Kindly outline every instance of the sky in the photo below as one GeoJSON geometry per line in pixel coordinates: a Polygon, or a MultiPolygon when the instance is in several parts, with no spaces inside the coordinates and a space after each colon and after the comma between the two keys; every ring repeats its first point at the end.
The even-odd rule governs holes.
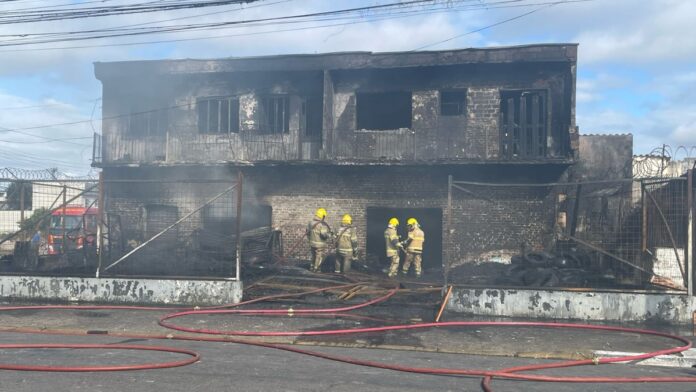
{"type": "MultiPolygon", "coordinates": [[[[427,50],[515,45],[537,43],[578,43],[577,121],[581,134],[634,134],[634,154],[647,154],[666,144],[676,151],[677,146],[696,147],[696,42],[694,28],[696,0],[609,0],[567,1],[558,5],[548,0],[434,0],[435,6],[424,6],[414,15],[397,15],[374,11],[357,13],[351,21],[316,21],[308,23],[227,28],[209,31],[176,33],[23,46],[0,47],[0,167],[41,168],[56,167],[71,175],[84,175],[91,172],[92,134],[100,132],[101,84],[94,76],[93,62],[179,58],[216,58],[221,57],[345,51],[406,51],[423,47],[427,50]],[[133,42],[178,40],[145,45],[133,42]]],[[[250,4],[38,23],[0,24],[0,45],[5,35],[39,32],[57,32],[146,23],[165,25],[243,20],[391,3],[397,0],[264,0],[250,4]]],[[[0,3],[0,12],[19,9],[81,2],[73,0],[19,0],[0,3]]],[[[97,3],[128,4],[137,0],[106,0],[97,3]]]]}

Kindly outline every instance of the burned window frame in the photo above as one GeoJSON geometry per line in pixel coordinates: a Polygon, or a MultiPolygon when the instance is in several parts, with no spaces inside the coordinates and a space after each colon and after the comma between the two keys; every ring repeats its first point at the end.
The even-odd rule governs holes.
{"type": "Polygon", "coordinates": [[[196,106],[198,132],[201,134],[221,135],[235,133],[239,133],[240,129],[240,101],[238,96],[216,96],[212,97],[202,97],[197,99],[196,106]],[[217,105],[217,117],[215,129],[211,126],[211,108],[217,105]],[[204,108],[207,115],[203,119],[202,112],[204,108]],[[226,115],[223,114],[223,107],[226,107],[226,115]],[[227,118],[223,123],[223,116],[227,118]]]}
{"type": "MultiPolygon", "coordinates": [[[[380,131],[385,131],[403,129],[411,129],[413,125],[413,91],[409,90],[394,90],[390,91],[357,91],[355,94],[355,125],[357,130],[380,131]],[[385,96],[391,95],[396,96],[403,94],[404,96],[408,95],[408,118],[404,114],[403,118],[408,120],[403,122],[397,121],[396,126],[377,125],[375,118],[385,118],[385,116],[376,114],[376,110],[371,113],[367,113],[361,110],[361,107],[372,108],[372,106],[368,103],[361,105],[361,101],[371,95],[370,99],[376,99],[378,95],[385,96]]],[[[387,102],[394,102],[394,100],[388,99],[383,100],[387,102]]]]}
{"type": "Polygon", "coordinates": [[[139,110],[132,108],[127,120],[127,126],[125,136],[133,138],[148,137],[161,137],[166,135],[169,122],[168,113],[169,113],[168,108],[164,108],[149,110],[139,110]]]}
{"type": "Polygon", "coordinates": [[[301,111],[301,137],[306,140],[321,141],[323,132],[323,97],[320,95],[309,95],[302,98],[301,111]]]}
{"type": "MultiPolygon", "coordinates": [[[[145,240],[148,240],[162,231],[160,230],[153,230],[152,227],[153,220],[152,216],[156,213],[161,213],[170,214],[171,222],[167,221],[163,224],[157,226],[167,227],[179,220],[179,206],[174,205],[153,203],[144,205],[142,209],[142,235],[145,240]]],[[[172,237],[178,235],[178,226],[175,226],[170,231],[172,237]]]]}
{"type": "Polygon", "coordinates": [[[440,115],[447,117],[465,116],[467,112],[468,89],[464,88],[457,89],[445,89],[439,90],[439,107],[440,115]],[[445,107],[453,107],[456,109],[451,112],[445,110],[445,107]],[[459,96],[458,99],[449,99],[447,103],[445,99],[446,95],[449,98],[459,96]]]}
{"type": "Polygon", "coordinates": [[[548,89],[500,89],[500,96],[500,158],[505,159],[532,159],[547,158],[549,151],[547,142],[551,121],[551,110],[550,93],[548,89]],[[540,97],[538,111],[534,111],[534,95],[540,97]],[[515,113],[510,117],[509,113],[511,102],[515,113]],[[529,98],[521,99],[526,93],[532,99],[528,109],[529,98]],[[527,117],[531,117],[531,122],[527,122],[527,117]],[[538,117],[535,122],[535,115],[538,117]]]}
{"type": "Polygon", "coordinates": [[[290,130],[289,124],[291,115],[290,110],[290,94],[267,94],[258,96],[258,109],[257,113],[258,125],[256,128],[257,133],[267,135],[279,135],[288,134],[290,130]],[[273,106],[273,110],[269,111],[269,106],[273,106]],[[269,118],[272,112],[274,118],[269,118]]]}

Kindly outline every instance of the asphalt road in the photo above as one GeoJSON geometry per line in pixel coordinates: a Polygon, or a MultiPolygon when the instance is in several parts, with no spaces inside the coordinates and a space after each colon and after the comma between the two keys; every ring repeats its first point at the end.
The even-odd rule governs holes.
{"type": "MultiPolygon", "coordinates": [[[[0,337],[0,343],[100,343],[161,344],[196,350],[202,355],[202,360],[195,364],[180,368],[131,372],[71,373],[42,373],[11,371],[2,371],[0,391],[53,391],[160,391],[164,392],[185,391],[455,391],[481,391],[478,378],[421,375],[349,365],[271,349],[233,344],[171,341],[146,341],[100,337],[81,337],[34,335],[3,333],[0,337]]],[[[311,349],[374,360],[422,366],[491,369],[542,362],[538,360],[374,349],[355,349],[319,347],[311,349]]],[[[156,360],[175,360],[174,354],[131,352],[112,350],[0,350],[0,361],[14,363],[53,364],[58,365],[135,363],[156,360]]],[[[634,392],[663,390],[673,392],[696,391],[696,384],[549,384],[499,380],[494,383],[495,391],[621,391],[634,392]]],[[[672,376],[696,375],[696,369],[663,368],[628,365],[604,365],[551,371],[545,373],[591,376],[672,376]]]]}

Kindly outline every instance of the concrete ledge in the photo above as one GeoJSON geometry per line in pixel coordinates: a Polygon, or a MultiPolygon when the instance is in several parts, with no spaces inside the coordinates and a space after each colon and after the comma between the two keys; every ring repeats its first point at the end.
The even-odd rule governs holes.
{"type": "Polygon", "coordinates": [[[581,292],[552,290],[485,289],[455,288],[446,308],[451,311],[484,316],[603,321],[632,322],[657,322],[673,324],[693,324],[693,313],[696,308],[696,298],[684,295],[664,293],[581,292]]]}
{"type": "Polygon", "coordinates": [[[20,276],[0,276],[0,298],[7,299],[65,301],[123,303],[138,304],[187,305],[219,305],[240,302],[242,297],[242,282],[233,280],[204,280],[104,278],[54,277],[20,276]]]}

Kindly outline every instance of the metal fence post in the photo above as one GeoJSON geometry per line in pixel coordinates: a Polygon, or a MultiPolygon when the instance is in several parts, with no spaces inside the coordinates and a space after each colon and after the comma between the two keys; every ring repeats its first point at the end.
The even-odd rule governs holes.
{"type": "Polygon", "coordinates": [[[236,242],[236,270],[235,272],[236,276],[236,280],[240,281],[240,272],[242,252],[242,198],[243,174],[240,168],[238,172],[237,181],[236,188],[237,186],[237,210],[236,231],[237,235],[236,242]]]}
{"type": "Polygon", "coordinates": [[[444,252],[446,257],[443,264],[444,271],[443,272],[444,283],[443,281],[443,296],[448,284],[448,278],[451,262],[453,250],[452,237],[452,189],[453,179],[452,175],[448,175],[447,207],[447,225],[446,229],[447,231],[446,235],[447,241],[447,250],[444,252]]]}
{"type": "Polygon", "coordinates": [[[66,220],[67,190],[67,186],[63,184],[63,197],[61,226],[62,232],[61,249],[61,253],[64,254],[66,253],[66,244],[67,246],[66,237],[66,220]]]}
{"type": "Polygon", "coordinates": [[[19,182],[20,203],[20,222],[23,222],[25,218],[25,192],[24,194],[25,186],[24,188],[25,183],[23,182],[19,182]]]}
{"type": "Polygon", "coordinates": [[[689,169],[687,172],[687,213],[688,217],[687,222],[687,244],[685,248],[687,269],[687,291],[690,296],[694,295],[694,280],[693,261],[694,245],[694,198],[693,169],[689,169]]]}
{"type": "Polygon", "coordinates": [[[99,278],[101,268],[103,263],[104,245],[104,226],[105,202],[104,204],[105,196],[104,181],[103,172],[99,172],[99,181],[98,208],[98,226],[97,230],[98,234],[98,264],[96,272],[96,277],[99,278]]]}
{"type": "Polygon", "coordinates": [[[645,182],[641,180],[641,252],[646,252],[648,244],[647,237],[647,220],[648,216],[647,209],[647,204],[645,200],[646,194],[645,182]]]}

